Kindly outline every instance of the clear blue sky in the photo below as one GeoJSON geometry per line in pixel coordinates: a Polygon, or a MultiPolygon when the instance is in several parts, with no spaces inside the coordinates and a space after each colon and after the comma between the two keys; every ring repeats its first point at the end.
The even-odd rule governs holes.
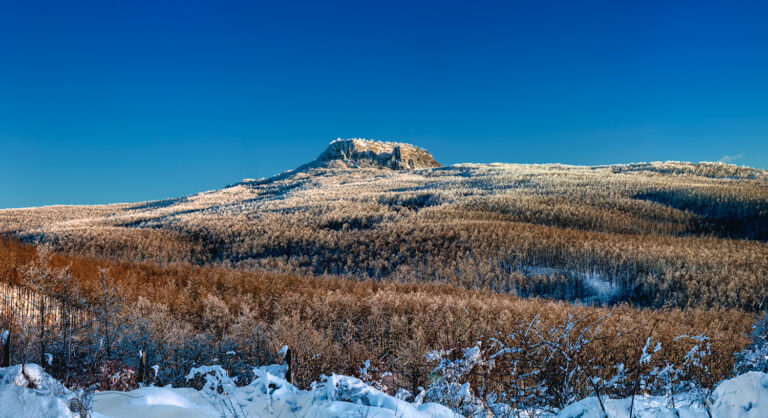
{"type": "Polygon", "coordinates": [[[725,160],[768,169],[768,2],[580,1],[430,2],[404,1],[299,2],[281,1],[63,1],[5,0],[0,2],[0,207],[138,201],[183,195],[231,184],[245,177],[266,177],[310,161],[336,137],[361,137],[410,142],[430,150],[440,162],[503,162],[593,164],[656,160],[725,160]]]}

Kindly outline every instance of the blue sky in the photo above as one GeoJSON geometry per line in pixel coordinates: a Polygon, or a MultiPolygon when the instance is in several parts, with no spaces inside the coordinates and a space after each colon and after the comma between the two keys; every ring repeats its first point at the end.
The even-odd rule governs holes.
{"type": "Polygon", "coordinates": [[[494,162],[597,164],[655,160],[725,160],[768,169],[768,2],[468,1],[282,2],[170,1],[61,1],[7,0],[0,3],[0,207],[140,201],[183,195],[231,184],[245,177],[266,177],[296,167],[316,157],[335,137],[361,137],[409,142],[429,149],[441,163],[494,162]]]}

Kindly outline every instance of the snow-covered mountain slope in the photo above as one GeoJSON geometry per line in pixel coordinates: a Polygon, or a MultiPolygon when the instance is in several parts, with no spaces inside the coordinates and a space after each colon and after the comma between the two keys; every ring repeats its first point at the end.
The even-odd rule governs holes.
{"type": "MultiPolygon", "coordinates": [[[[220,189],[163,201],[97,206],[60,206],[0,211],[0,232],[29,241],[50,243],[59,250],[89,256],[135,261],[211,263],[278,271],[411,280],[434,280],[526,295],[532,291],[509,282],[511,272],[531,278],[536,271],[572,273],[567,280],[581,282],[583,277],[601,277],[600,288],[618,288],[609,297],[623,299],[628,291],[645,303],[659,292],[638,295],[634,290],[637,278],[662,274],[673,260],[683,268],[710,275],[711,284],[733,277],[724,264],[712,262],[723,254],[749,281],[766,275],[746,267],[768,254],[768,175],[767,171],[718,163],[668,162],[594,166],[499,164],[462,164],[440,167],[428,152],[406,144],[353,140],[335,140],[314,162],[267,179],[247,180],[220,189]],[[476,282],[480,270],[483,283],[476,282]]],[[[593,298],[589,287],[566,284],[557,289],[576,289],[576,294],[552,294],[555,298],[593,298]]],[[[729,304],[759,304],[758,298],[735,295],[729,304]]]]}
{"type": "MultiPolygon", "coordinates": [[[[425,151],[409,145],[352,139],[333,141],[318,159],[297,169],[268,179],[248,180],[220,189],[167,200],[122,204],[86,206],[54,206],[37,208],[0,210],[0,232],[30,235],[52,236],[64,232],[88,233],[115,228],[154,228],[195,223],[223,222],[227,218],[245,217],[254,222],[264,214],[289,214],[299,212],[333,212],[354,204],[358,210],[378,212],[395,205],[413,211],[427,207],[473,203],[476,198],[488,199],[492,205],[507,206],[506,198],[535,199],[544,196],[558,197],[576,193],[587,199],[636,198],[642,191],[680,187],[704,189],[721,197],[753,200],[768,199],[768,171],[717,163],[648,163],[602,166],[569,166],[557,164],[530,165],[514,164],[464,164],[442,167],[425,151]],[[741,195],[753,187],[758,195],[741,195]]],[[[649,196],[640,200],[654,200],[649,196]]]]}
{"type": "MultiPolygon", "coordinates": [[[[768,185],[768,171],[717,163],[658,162],[602,166],[569,166],[557,164],[528,165],[516,164],[464,164],[442,167],[424,150],[407,144],[351,139],[333,141],[316,160],[299,168],[268,179],[248,180],[221,189],[173,199],[125,204],[82,206],[54,206],[37,208],[0,210],[0,231],[27,234],[105,227],[143,227],[257,213],[261,211],[285,211],[308,210],[337,202],[376,203],[380,196],[389,197],[396,203],[400,200],[416,197],[434,197],[431,202],[410,202],[412,206],[428,206],[468,201],[473,197],[519,196],[529,197],[541,194],[560,195],[579,188],[583,194],[601,194],[592,189],[614,188],[608,193],[625,195],[655,187],[709,187],[726,196],[735,194],[754,184],[762,193],[768,185]]],[[[765,198],[765,193],[752,198],[765,198]]]]}
{"type": "Polygon", "coordinates": [[[27,234],[54,234],[59,231],[84,230],[115,227],[122,228],[160,227],[174,224],[212,221],[221,218],[274,213],[319,210],[348,203],[352,204],[389,206],[396,205],[412,208],[470,202],[477,197],[484,198],[519,197],[524,199],[546,195],[564,195],[576,191],[582,195],[606,199],[619,195],[631,196],[651,188],[669,189],[673,187],[708,188],[720,196],[759,199],[768,197],[768,171],[717,163],[686,163],[674,162],[597,166],[568,166],[557,164],[530,165],[512,164],[461,164],[442,168],[427,151],[407,144],[351,139],[333,141],[316,160],[299,168],[268,179],[248,180],[221,189],[173,199],[129,204],[82,206],[56,206],[26,209],[0,210],[0,231],[27,234]],[[752,185],[761,193],[757,196],[737,196],[752,185]]]}

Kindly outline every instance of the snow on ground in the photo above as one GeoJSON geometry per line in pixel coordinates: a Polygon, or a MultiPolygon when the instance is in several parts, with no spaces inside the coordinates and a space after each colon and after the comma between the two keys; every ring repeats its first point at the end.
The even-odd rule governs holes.
{"type": "MultiPolygon", "coordinates": [[[[109,391],[94,393],[92,405],[94,417],[246,417],[356,417],[457,417],[454,413],[446,407],[432,403],[422,404],[413,404],[388,395],[353,377],[333,375],[316,384],[312,390],[300,390],[283,379],[283,367],[273,365],[255,369],[256,379],[249,385],[242,387],[234,387],[225,375],[216,375],[216,371],[224,371],[217,366],[201,368],[200,375],[206,377],[206,387],[199,391],[191,388],[145,387],[127,392],[109,391]]],[[[55,390],[49,388],[27,389],[28,380],[20,376],[21,366],[0,369],[0,417],[76,417],[67,406],[75,394],[66,390],[36,365],[28,364],[25,369],[54,386],[55,390]]]]}
{"type": "Polygon", "coordinates": [[[28,364],[24,366],[17,365],[6,368],[0,368],[0,417],[29,418],[69,417],[76,416],[71,413],[68,405],[71,394],[63,385],[44,372],[40,366],[35,364],[28,364]]]}
{"type": "Polygon", "coordinates": [[[13,385],[4,385],[0,391],[0,416],[11,418],[40,418],[71,417],[75,416],[70,411],[65,401],[54,396],[41,393],[40,392],[13,385]]]}
{"type": "Polygon", "coordinates": [[[566,275],[580,279],[589,291],[589,296],[580,300],[583,303],[604,303],[612,301],[621,296],[622,288],[618,285],[606,275],[600,273],[595,269],[588,271],[582,271],[551,267],[535,266],[521,266],[520,271],[527,275],[539,276],[566,275]]]}
{"type": "MultiPolygon", "coordinates": [[[[713,393],[710,405],[711,416],[717,418],[763,418],[768,417],[768,374],[757,372],[749,372],[733,378],[723,381],[717,386],[713,393]]],[[[701,418],[708,418],[707,408],[690,393],[683,393],[674,396],[674,405],[667,397],[659,396],[636,396],[634,401],[633,416],[640,418],[660,417],[701,418]]],[[[589,397],[566,407],[558,414],[558,418],[600,418],[604,417],[599,401],[596,397],[589,397]]],[[[631,397],[623,399],[603,399],[605,409],[609,417],[622,418],[630,416],[631,397]]]]}
{"type": "Polygon", "coordinates": [[[768,416],[768,374],[757,372],[749,372],[732,379],[728,380],[720,384],[714,391],[714,396],[717,401],[714,405],[713,411],[713,415],[723,417],[721,416],[737,417],[741,418],[764,417],[768,416]]]}
{"type": "MultiPolygon", "coordinates": [[[[386,394],[353,377],[333,375],[314,385],[311,390],[301,390],[290,384],[282,376],[282,367],[274,365],[255,369],[256,379],[249,385],[242,387],[233,386],[223,370],[216,365],[197,369],[198,375],[206,378],[206,386],[202,390],[166,387],[145,387],[127,392],[100,392],[93,394],[92,417],[246,417],[349,417],[356,416],[379,417],[456,417],[448,408],[434,403],[422,404],[409,403],[386,394]]],[[[20,365],[0,369],[0,417],[78,417],[68,407],[79,393],[69,391],[34,364],[27,364],[23,372],[20,365]]],[[[712,417],[756,418],[768,416],[768,373],[750,372],[722,382],[713,391],[709,409],[712,417]]],[[[674,396],[674,407],[666,396],[637,396],[634,401],[633,417],[656,417],[704,418],[709,416],[706,409],[692,393],[681,393],[674,396]]],[[[557,418],[601,418],[605,416],[597,398],[589,397],[566,407],[557,414],[557,418]]],[[[608,417],[628,417],[632,399],[602,399],[608,417]]]]}

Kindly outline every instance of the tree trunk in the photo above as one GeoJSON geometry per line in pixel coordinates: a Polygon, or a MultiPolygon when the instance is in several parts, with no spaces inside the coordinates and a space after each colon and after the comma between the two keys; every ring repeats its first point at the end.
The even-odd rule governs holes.
{"type": "Polygon", "coordinates": [[[0,367],[10,367],[11,341],[11,337],[10,330],[8,330],[7,338],[5,340],[2,349],[2,358],[0,358],[0,367]]]}
{"type": "Polygon", "coordinates": [[[45,354],[46,345],[45,342],[45,324],[46,306],[46,302],[43,296],[41,294],[40,299],[40,361],[40,365],[44,370],[46,369],[45,354]]]}
{"type": "Polygon", "coordinates": [[[139,369],[138,370],[138,377],[137,382],[141,385],[143,385],[145,381],[146,377],[146,352],[143,348],[140,353],[141,353],[139,369]]]}
{"type": "Polygon", "coordinates": [[[291,384],[293,384],[293,377],[291,353],[291,349],[289,347],[286,351],[285,360],[285,362],[287,365],[286,380],[291,384]]]}

